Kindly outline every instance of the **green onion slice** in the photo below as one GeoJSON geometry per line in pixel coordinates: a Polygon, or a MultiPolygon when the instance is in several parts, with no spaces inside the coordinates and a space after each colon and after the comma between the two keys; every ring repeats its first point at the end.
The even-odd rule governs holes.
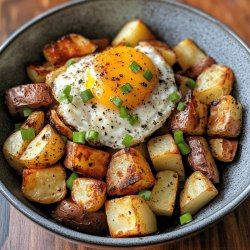
{"type": "Polygon", "coordinates": [[[151,81],[151,80],[153,77],[153,73],[148,69],[147,68],[144,72],[143,76],[147,81],[151,81]]]}
{"type": "Polygon", "coordinates": [[[182,142],[178,144],[177,144],[180,151],[181,151],[182,155],[186,155],[190,153],[191,150],[189,146],[186,142],[182,141],[184,142],[182,142]]]}
{"type": "Polygon", "coordinates": [[[184,225],[192,221],[192,215],[190,213],[186,213],[182,215],[181,215],[179,219],[180,219],[180,224],[183,225],[184,225]]]}
{"type": "Polygon", "coordinates": [[[196,85],[196,82],[192,79],[188,79],[186,82],[186,86],[190,88],[190,89],[194,89],[196,85]]]}
{"type": "Polygon", "coordinates": [[[183,111],[184,110],[186,105],[185,104],[184,102],[179,102],[177,108],[178,111],[183,111]]]}
{"type": "Polygon", "coordinates": [[[85,141],[86,132],[84,131],[80,132],[73,132],[73,142],[81,144],[85,144],[86,140],[85,141]]]}
{"type": "Polygon", "coordinates": [[[64,96],[69,97],[70,95],[71,90],[71,86],[70,85],[66,85],[62,92],[64,96]]]}
{"type": "Polygon", "coordinates": [[[122,92],[125,94],[127,94],[131,92],[133,88],[129,83],[127,83],[121,87],[122,92]]]}
{"type": "Polygon", "coordinates": [[[125,107],[121,106],[119,110],[119,114],[121,118],[129,118],[128,109],[125,107]]]}
{"type": "Polygon", "coordinates": [[[93,98],[94,98],[94,97],[90,89],[86,89],[86,90],[80,93],[80,96],[82,100],[85,104],[90,100],[93,98]]]}
{"type": "Polygon", "coordinates": [[[130,147],[133,137],[127,134],[126,134],[122,142],[123,145],[128,148],[129,147],[130,147]]]}
{"type": "Polygon", "coordinates": [[[99,133],[98,132],[94,130],[90,130],[89,132],[88,130],[87,136],[87,140],[90,141],[94,142],[97,141],[98,137],[99,137],[99,133]]]}
{"type": "Polygon", "coordinates": [[[183,133],[181,130],[177,130],[175,131],[174,132],[174,139],[176,144],[180,144],[178,143],[184,142],[183,133]]]}
{"type": "Polygon", "coordinates": [[[75,173],[72,173],[68,179],[67,178],[66,184],[67,188],[71,190],[73,185],[74,180],[79,176],[75,173]]]}
{"type": "Polygon", "coordinates": [[[24,107],[23,110],[23,115],[24,117],[28,117],[32,112],[32,109],[28,108],[29,107],[24,107]]]}
{"type": "Polygon", "coordinates": [[[62,135],[61,137],[64,142],[67,142],[68,140],[68,138],[67,137],[62,135]]]}
{"type": "Polygon", "coordinates": [[[180,99],[180,97],[176,91],[175,91],[169,95],[168,100],[172,101],[174,103],[178,103],[180,99]]]}
{"type": "Polygon", "coordinates": [[[120,97],[116,96],[110,99],[110,100],[115,106],[120,107],[121,107],[121,106],[123,102],[120,97]]]}
{"type": "Polygon", "coordinates": [[[135,73],[135,74],[142,69],[141,66],[134,61],[130,64],[129,68],[135,73]]]}
{"type": "Polygon", "coordinates": [[[75,64],[75,60],[73,59],[69,59],[66,63],[67,67],[71,66],[71,65],[75,64]]]}
{"type": "Polygon", "coordinates": [[[23,140],[30,140],[34,138],[35,136],[35,130],[33,128],[29,128],[27,129],[21,129],[21,135],[23,140]]]}
{"type": "Polygon", "coordinates": [[[145,200],[148,201],[150,200],[151,192],[152,191],[146,190],[142,190],[137,194],[140,196],[145,200]]]}
{"type": "Polygon", "coordinates": [[[136,114],[129,116],[128,120],[129,122],[132,126],[136,124],[137,123],[139,119],[138,120],[138,115],[136,114]]]}

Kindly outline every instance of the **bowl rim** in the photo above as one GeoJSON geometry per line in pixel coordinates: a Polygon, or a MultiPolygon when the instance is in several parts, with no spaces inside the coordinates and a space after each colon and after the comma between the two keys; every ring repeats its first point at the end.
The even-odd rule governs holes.
{"type": "MultiPolygon", "coordinates": [[[[222,208],[217,210],[214,214],[207,218],[202,219],[194,224],[191,223],[179,228],[177,236],[173,232],[169,232],[141,237],[125,238],[115,238],[85,234],[66,227],[50,219],[44,217],[31,209],[16,198],[4,185],[0,179],[0,191],[3,195],[14,207],[31,220],[49,231],[57,235],[78,243],[84,243],[95,246],[126,247],[146,246],[165,243],[185,237],[200,231],[210,225],[216,222],[236,208],[241,203],[247,198],[250,193],[250,182],[237,198],[232,201],[222,208]]],[[[57,6],[46,11],[27,22],[19,28],[11,35],[8,38],[0,47],[0,54],[21,34],[35,24],[47,17],[63,10],[79,4],[84,4],[93,1],[97,2],[106,0],[77,0],[79,1],[68,2],[57,6]]],[[[235,33],[224,24],[218,20],[202,11],[192,6],[171,0],[155,0],[155,2],[164,3],[185,9],[208,20],[219,27],[234,38],[248,53],[250,56],[250,50],[247,44],[235,33]]]]}

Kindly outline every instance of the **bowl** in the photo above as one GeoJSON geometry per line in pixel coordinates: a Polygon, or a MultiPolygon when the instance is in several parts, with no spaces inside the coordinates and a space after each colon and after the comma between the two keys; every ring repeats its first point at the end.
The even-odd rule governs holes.
{"type": "MultiPolygon", "coordinates": [[[[195,40],[198,44],[202,48],[219,63],[225,64],[232,68],[237,80],[234,86],[233,95],[243,104],[244,114],[243,131],[240,138],[237,159],[223,168],[222,172],[219,196],[197,214],[192,222],[184,226],[171,227],[160,233],[148,236],[118,239],[109,237],[94,236],[78,232],[65,227],[52,220],[46,210],[40,210],[41,207],[26,200],[22,194],[20,177],[10,168],[1,153],[0,158],[0,190],[10,203],[30,219],[57,235],[79,242],[94,246],[119,247],[135,247],[159,244],[175,240],[202,230],[220,219],[239,205],[250,193],[249,157],[250,141],[250,117],[249,113],[250,95],[249,83],[250,51],[246,44],[231,31],[217,20],[189,6],[176,2],[165,0],[148,1],[144,0],[88,0],[84,1],[73,1],[55,8],[37,17],[26,24],[11,36],[2,46],[0,50],[0,90],[2,94],[6,88],[23,83],[29,83],[25,71],[25,67],[28,63],[42,60],[42,49],[45,44],[65,34],[72,32],[80,33],[90,38],[113,37],[125,22],[135,18],[140,18],[150,26],[160,39],[164,39],[171,47],[183,39],[189,37],[195,40]]],[[[1,146],[13,127],[13,122],[8,114],[2,98],[1,97],[0,112],[0,138],[1,146]]]]}

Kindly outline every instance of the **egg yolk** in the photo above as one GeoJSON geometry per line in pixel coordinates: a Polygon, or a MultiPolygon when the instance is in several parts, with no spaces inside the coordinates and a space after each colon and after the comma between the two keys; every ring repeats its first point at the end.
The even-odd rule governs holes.
{"type": "Polygon", "coordinates": [[[95,101],[103,105],[112,109],[118,109],[118,107],[111,101],[113,97],[119,97],[122,101],[122,106],[124,106],[131,110],[142,104],[149,98],[158,82],[159,73],[156,67],[152,62],[147,55],[131,47],[120,46],[118,47],[108,49],[97,55],[94,65],[95,77],[88,70],[87,76],[86,87],[91,90],[95,98],[95,101]],[[129,91],[124,91],[124,88],[122,88],[125,84],[130,85],[129,91]]]}

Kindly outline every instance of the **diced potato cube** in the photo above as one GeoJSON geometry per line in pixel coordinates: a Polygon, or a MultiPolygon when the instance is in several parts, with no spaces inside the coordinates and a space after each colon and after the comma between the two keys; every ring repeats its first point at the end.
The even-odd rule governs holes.
{"type": "Polygon", "coordinates": [[[109,39],[105,38],[102,38],[98,39],[94,39],[90,41],[97,46],[97,51],[99,52],[105,50],[109,45],[109,39]]]}
{"type": "Polygon", "coordinates": [[[234,75],[231,69],[225,65],[213,64],[213,65],[204,70],[198,77],[196,82],[196,86],[193,92],[193,93],[197,98],[200,101],[206,104],[209,104],[225,95],[227,95],[231,92],[234,80],[234,75]]]}
{"type": "Polygon", "coordinates": [[[209,139],[209,142],[211,150],[213,157],[220,161],[225,162],[229,162],[233,161],[234,158],[237,150],[238,145],[238,141],[236,140],[231,140],[219,138],[215,139],[209,139]]]}
{"type": "Polygon", "coordinates": [[[242,125],[242,105],[236,101],[234,97],[230,95],[225,95],[227,96],[224,96],[220,99],[212,104],[210,109],[210,113],[208,125],[208,130],[207,132],[209,136],[215,136],[233,138],[237,137],[240,134],[242,125]]]}
{"type": "Polygon", "coordinates": [[[142,155],[136,150],[132,148],[128,149],[123,149],[119,151],[113,155],[109,166],[106,178],[107,187],[107,191],[110,196],[117,195],[121,195],[134,194],[138,193],[141,189],[147,189],[153,186],[155,182],[155,180],[149,165],[142,155]]]}
{"type": "Polygon", "coordinates": [[[103,179],[107,172],[110,157],[108,152],[106,152],[75,143],[68,140],[67,144],[67,148],[66,157],[64,161],[64,165],[68,168],[75,172],[80,174],[86,177],[90,177],[98,179],[103,179]]]}
{"type": "Polygon", "coordinates": [[[65,180],[66,178],[66,174],[64,168],[59,165],[55,165],[55,166],[44,169],[25,169],[23,172],[23,176],[22,191],[25,197],[30,200],[34,202],[45,204],[49,204],[57,202],[63,199],[66,195],[66,184],[65,180]]]}
{"type": "Polygon", "coordinates": [[[44,117],[45,119],[44,112],[42,111],[35,111],[31,113],[26,120],[20,127],[21,129],[25,129],[32,128],[34,129],[36,134],[37,134],[41,131],[44,126],[44,117]]]}
{"type": "Polygon", "coordinates": [[[177,57],[177,61],[180,65],[183,70],[185,71],[189,68],[193,66],[203,60],[206,56],[200,48],[195,44],[193,40],[189,39],[185,39],[175,46],[173,49],[177,57]]]}
{"type": "Polygon", "coordinates": [[[141,144],[137,144],[139,145],[132,147],[139,152],[146,160],[147,162],[151,161],[150,158],[148,151],[147,144],[145,143],[139,143],[141,144]]]}
{"type": "Polygon", "coordinates": [[[33,64],[27,66],[27,68],[26,68],[28,76],[32,82],[37,83],[44,83],[46,79],[46,75],[52,71],[53,69],[54,71],[54,66],[47,62],[46,62],[42,64],[33,65],[33,64]]]}
{"type": "Polygon", "coordinates": [[[126,43],[127,42],[131,44],[131,46],[135,46],[141,41],[153,40],[156,38],[155,37],[150,29],[140,20],[134,20],[129,22],[121,29],[112,42],[112,46],[115,46],[126,43]]]}
{"type": "Polygon", "coordinates": [[[176,83],[178,86],[178,88],[181,93],[182,97],[184,97],[189,94],[191,94],[191,89],[186,85],[187,81],[191,78],[178,74],[175,74],[175,79],[176,83]]]}
{"type": "Polygon", "coordinates": [[[148,141],[148,148],[149,154],[153,164],[156,171],[169,170],[175,171],[180,176],[185,178],[185,174],[181,156],[177,146],[171,134],[166,134],[168,135],[164,135],[153,138],[152,139],[148,141]]]}
{"type": "Polygon", "coordinates": [[[162,216],[172,216],[174,209],[176,196],[178,188],[178,176],[176,172],[175,172],[167,170],[163,171],[157,172],[156,181],[151,194],[149,203],[148,203],[153,212],[157,215],[162,216]]]}
{"type": "Polygon", "coordinates": [[[87,212],[95,212],[100,209],[103,205],[105,201],[106,197],[106,186],[105,182],[102,181],[89,178],[78,178],[74,180],[71,193],[72,200],[75,202],[80,206],[87,212]]]}
{"type": "Polygon", "coordinates": [[[156,218],[154,214],[149,207],[145,200],[139,196],[135,195],[132,195],[107,201],[106,200],[105,206],[107,218],[109,229],[111,236],[116,238],[134,236],[145,235],[153,233],[157,231],[157,225],[156,218]]]}
{"type": "Polygon", "coordinates": [[[184,187],[184,188],[180,195],[180,208],[181,214],[188,213],[194,214],[203,207],[214,198],[218,195],[218,191],[217,190],[210,180],[205,177],[201,172],[197,171],[190,175],[189,177],[186,181],[184,187]]]}

